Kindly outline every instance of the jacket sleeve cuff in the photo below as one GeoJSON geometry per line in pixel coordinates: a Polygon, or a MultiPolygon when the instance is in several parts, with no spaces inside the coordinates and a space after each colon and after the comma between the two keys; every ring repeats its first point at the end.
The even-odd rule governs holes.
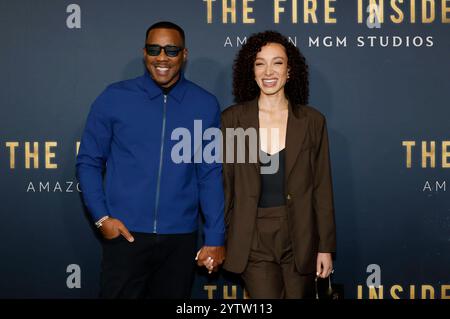
{"type": "Polygon", "coordinates": [[[205,245],[208,246],[224,246],[224,241],[225,243],[224,236],[224,232],[215,232],[205,231],[205,245]]]}
{"type": "Polygon", "coordinates": [[[109,216],[109,214],[105,204],[103,203],[98,203],[89,205],[89,203],[87,203],[87,207],[89,212],[92,217],[93,221],[96,222],[105,216],[109,216]]]}
{"type": "Polygon", "coordinates": [[[320,243],[318,249],[319,252],[324,253],[335,253],[336,251],[336,245],[332,243],[320,243]]]}

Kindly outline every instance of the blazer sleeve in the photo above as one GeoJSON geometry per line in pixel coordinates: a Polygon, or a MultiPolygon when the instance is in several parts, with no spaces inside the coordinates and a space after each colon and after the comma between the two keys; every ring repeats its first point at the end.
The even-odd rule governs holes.
{"type": "Polygon", "coordinates": [[[224,196],[224,209],[225,225],[226,229],[228,229],[234,204],[234,159],[227,159],[227,148],[229,151],[229,146],[233,146],[226,133],[226,128],[234,128],[229,118],[230,112],[224,111],[221,118],[221,127],[223,139],[222,148],[223,146],[222,154],[223,158],[223,174],[224,196]]]}
{"type": "Polygon", "coordinates": [[[334,210],[334,205],[332,183],[330,159],[328,135],[326,121],[322,115],[316,129],[316,151],[313,160],[314,173],[313,198],[313,208],[316,214],[316,218],[319,236],[319,252],[336,252],[336,232],[334,210]]]}

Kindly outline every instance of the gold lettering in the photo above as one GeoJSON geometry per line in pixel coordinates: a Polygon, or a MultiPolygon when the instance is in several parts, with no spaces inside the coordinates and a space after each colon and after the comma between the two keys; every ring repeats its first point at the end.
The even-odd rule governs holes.
{"type": "Polygon", "coordinates": [[[416,146],[415,145],[415,141],[403,141],[402,145],[406,147],[406,166],[407,168],[411,168],[412,166],[412,147],[416,146]]]}
{"type": "Polygon", "coordinates": [[[403,3],[403,0],[395,0],[391,0],[391,5],[392,9],[396,12],[398,16],[392,15],[390,17],[392,22],[397,24],[402,23],[404,19],[404,15],[402,10],[397,6],[397,1],[400,3],[403,3]]]}
{"type": "Polygon", "coordinates": [[[231,0],[231,7],[228,7],[228,0],[222,0],[223,19],[223,23],[225,24],[228,23],[228,14],[231,14],[231,23],[236,23],[236,0],[231,0]]]}
{"type": "Polygon", "coordinates": [[[430,167],[433,168],[435,168],[435,141],[431,141],[430,144],[430,151],[427,151],[427,143],[426,141],[422,141],[422,168],[427,168],[427,158],[429,158],[431,163],[430,167]]]}
{"type": "Polygon", "coordinates": [[[442,144],[442,168],[450,168],[450,163],[448,160],[450,156],[450,152],[448,149],[448,148],[450,145],[450,141],[443,141],[442,144]]]}
{"type": "Polygon", "coordinates": [[[292,23],[297,24],[298,22],[298,5],[297,0],[292,0],[292,23]]]}
{"type": "Polygon", "coordinates": [[[212,23],[212,2],[216,0],[204,0],[202,1],[206,2],[207,6],[207,23],[210,24],[212,23]]]}
{"type": "MultiPolygon", "coordinates": [[[[438,286],[436,288],[431,285],[422,284],[417,286],[419,290],[420,288],[421,299],[435,299],[436,295],[435,291],[440,292],[440,299],[450,299],[450,284],[438,286]]],[[[406,290],[402,286],[398,284],[393,284],[390,288],[390,296],[395,300],[408,298],[406,294],[406,290]]],[[[384,286],[380,285],[378,288],[371,286],[368,287],[369,296],[367,297],[370,299],[383,299],[384,286]]],[[[409,299],[416,299],[416,285],[409,285],[409,295],[409,299]]],[[[357,285],[357,299],[363,299],[363,289],[365,286],[361,285],[357,285]]]]}
{"type": "Polygon", "coordinates": [[[393,299],[400,299],[400,298],[396,293],[396,291],[403,292],[403,288],[399,285],[395,285],[391,287],[390,292],[393,299]]]}
{"type": "Polygon", "coordinates": [[[363,5],[362,0],[358,0],[358,6],[357,4],[358,14],[358,23],[363,23],[363,5]]]}
{"type": "Polygon", "coordinates": [[[335,13],[335,8],[330,6],[330,2],[334,2],[337,0],[326,0],[325,3],[325,23],[336,23],[337,19],[330,16],[331,13],[335,13]]]}
{"type": "Polygon", "coordinates": [[[432,23],[435,19],[435,1],[433,0],[422,0],[422,23],[432,23]],[[430,4],[430,9],[429,16],[427,15],[428,11],[427,13],[428,4],[430,4]]]}
{"type": "Polygon", "coordinates": [[[449,291],[450,291],[450,285],[442,285],[441,288],[441,299],[450,299],[450,295],[446,293],[449,291]]]}
{"type": "Polygon", "coordinates": [[[77,156],[79,152],[80,142],[80,141],[77,141],[76,144],[76,154],[77,156]]]}
{"type": "Polygon", "coordinates": [[[378,295],[374,286],[370,286],[369,289],[369,299],[383,299],[383,287],[381,284],[378,289],[378,295]]]}
{"type": "Polygon", "coordinates": [[[206,290],[208,295],[208,299],[214,299],[214,291],[218,290],[217,289],[217,285],[204,285],[204,290],[206,290]]]}
{"type": "Polygon", "coordinates": [[[421,299],[428,299],[427,297],[427,292],[430,292],[430,297],[429,299],[435,299],[434,296],[434,288],[430,285],[422,285],[421,294],[421,299]]]}
{"type": "Polygon", "coordinates": [[[313,23],[317,23],[317,18],[316,14],[317,6],[317,1],[315,0],[305,0],[304,5],[304,23],[309,23],[309,17],[311,17],[313,23]],[[310,4],[312,4],[311,8],[310,5],[310,4]]]}
{"type": "Polygon", "coordinates": [[[415,23],[416,22],[415,11],[415,0],[411,0],[410,3],[410,21],[411,23],[415,23]]]}
{"type": "Polygon", "coordinates": [[[45,142],[45,168],[48,169],[57,169],[58,165],[54,163],[51,163],[51,158],[55,158],[56,154],[52,152],[51,151],[51,147],[55,147],[57,146],[57,142],[45,142]]]}
{"type": "Polygon", "coordinates": [[[370,0],[370,5],[371,11],[369,16],[371,23],[374,23],[375,21],[375,15],[378,19],[379,23],[383,23],[384,21],[384,0],[370,0]]]}
{"type": "Polygon", "coordinates": [[[278,24],[280,20],[279,18],[280,14],[281,13],[285,12],[285,11],[284,7],[281,7],[280,4],[281,2],[285,2],[287,0],[275,0],[274,3],[274,23],[278,24]]]}
{"type": "Polygon", "coordinates": [[[253,8],[249,7],[248,2],[252,2],[255,0],[243,0],[243,23],[245,24],[250,23],[255,23],[255,19],[254,18],[250,18],[248,15],[253,12],[253,8]]]}
{"type": "Polygon", "coordinates": [[[10,148],[10,169],[15,169],[15,148],[19,146],[19,143],[17,142],[6,142],[6,147],[10,148]]]}
{"type": "Polygon", "coordinates": [[[414,285],[410,285],[410,299],[415,299],[415,287],[414,285]]]}
{"type": "Polygon", "coordinates": [[[38,147],[39,143],[38,142],[34,142],[33,145],[33,152],[30,151],[30,142],[25,142],[25,165],[26,169],[30,169],[30,160],[33,159],[34,167],[36,169],[40,168],[39,167],[39,152],[38,147]]]}
{"type": "MultiPolygon", "coordinates": [[[[385,14],[385,10],[392,10],[386,13],[388,20],[395,24],[399,24],[408,21],[407,15],[409,14],[409,22],[414,25],[418,19],[421,24],[428,24],[433,23],[440,18],[442,23],[450,23],[450,0],[441,0],[440,3],[441,7],[439,8],[438,0],[419,0],[421,1],[411,0],[357,0],[357,22],[360,24],[365,22],[365,12],[368,12],[368,21],[373,24],[376,18],[379,23],[384,23],[385,14]],[[441,15],[439,15],[439,10],[441,11],[441,15]],[[421,13],[421,17],[419,17],[419,13],[421,13]]],[[[328,0],[324,0],[324,5],[326,9],[328,4],[328,0]]],[[[308,0],[304,0],[305,6],[308,0]]],[[[327,10],[325,9],[325,14],[327,14],[327,10]]]]}
{"type": "Polygon", "coordinates": [[[223,290],[223,299],[237,299],[237,292],[236,285],[232,285],[231,288],[231,295],[229,295],[228,290],[228,285],[224,285],[223,290]]]}
{"type": "Polygon", "coordinates": [[[445,23],[450,23],[450,16],[446,15],[449,13],[450,13],[450,6],[448,6],[448,1],[450,0],[442,0],[441,4],[442,8],[441,7],[442,13],[442,22],[445,23]]]}

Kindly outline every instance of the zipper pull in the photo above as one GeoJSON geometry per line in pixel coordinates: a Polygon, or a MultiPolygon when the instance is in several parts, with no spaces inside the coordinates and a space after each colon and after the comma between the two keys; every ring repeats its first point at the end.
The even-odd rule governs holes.
{"type": "Polygon", "coordinates": [[[167,101],[167,95],[164,95],[164,103],[168,102],[167,101]]]}

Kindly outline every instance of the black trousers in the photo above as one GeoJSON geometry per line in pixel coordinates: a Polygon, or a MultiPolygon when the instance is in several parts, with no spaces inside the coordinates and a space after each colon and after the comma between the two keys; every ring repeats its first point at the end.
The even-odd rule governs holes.
{"type": "Polygon", "coordinates": [[[132,232],[135,241],[130,243],[122,236],[109,240],[104,240],[102,244],[103,248],[103,253],[101,269],[100,298],[146,298],[169,299],[177,298],[186,299],[190,297],[196,264],[195,259],[197,244],[197,231],[192,233],[164,235],[132,232]]]}

